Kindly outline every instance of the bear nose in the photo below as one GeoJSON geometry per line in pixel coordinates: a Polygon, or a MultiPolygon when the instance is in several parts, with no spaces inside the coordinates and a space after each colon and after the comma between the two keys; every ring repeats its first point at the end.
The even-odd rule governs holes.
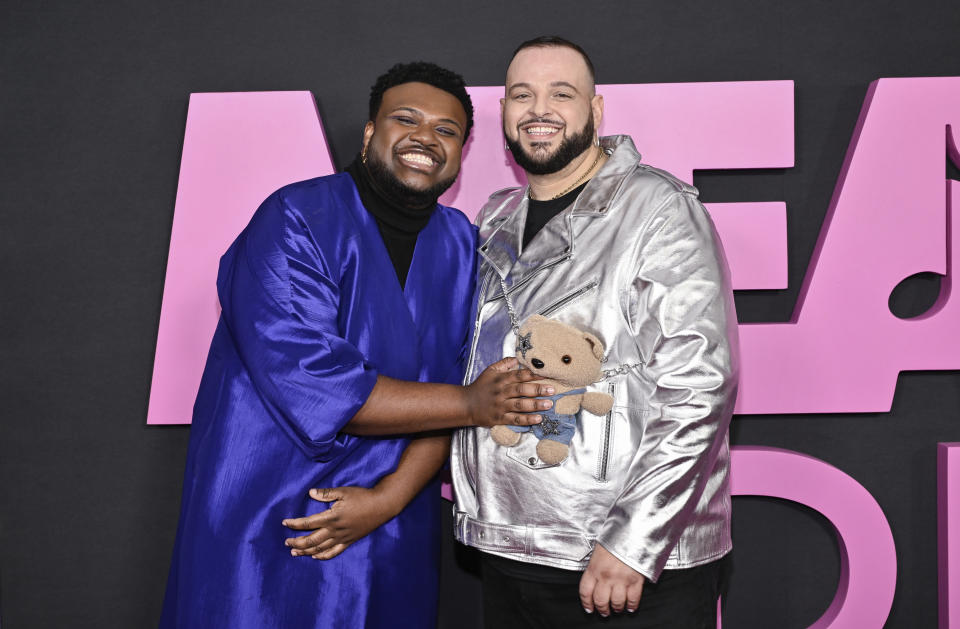
{"type": "Polygon", "coordinates": [[[544,367],[544,362],[541,360],[537,358],[532,358],[531,363],[535,368],[539,369],[544,367]]]}

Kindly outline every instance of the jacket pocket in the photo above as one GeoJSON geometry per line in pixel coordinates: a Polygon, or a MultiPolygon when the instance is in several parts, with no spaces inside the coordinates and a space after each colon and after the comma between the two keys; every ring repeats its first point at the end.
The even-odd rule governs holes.
{"type": "Polygon", "coordinates": [[[532,434],[528,436],[527,437],[526,432],[517,445],[505,449],[507,457],[519,464],[532,470],[536,470],[555,467],[563,463],[547,463],[541,460],[536,452],[536,447],[539,442],[532,434]]]}

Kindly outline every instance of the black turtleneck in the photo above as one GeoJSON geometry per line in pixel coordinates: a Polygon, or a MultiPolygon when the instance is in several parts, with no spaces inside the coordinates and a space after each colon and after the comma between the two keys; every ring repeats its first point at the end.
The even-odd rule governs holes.
{"type": "Polygon", "coordinates": [[[357,188],[361,201],[368,212],[374,217],[401,286],[404,287],[419,233],[427,224],[437,204],[424,208],[410,208],[400,205],[383,195],[372,179],[367,169],[358,156],[345,170],[352,178],[357,188]]]}

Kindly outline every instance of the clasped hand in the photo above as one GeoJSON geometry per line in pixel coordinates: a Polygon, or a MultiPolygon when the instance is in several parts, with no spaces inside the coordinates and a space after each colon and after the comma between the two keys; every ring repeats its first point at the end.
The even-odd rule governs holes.
{"type": "Polygon", "coordinates": [[[551,408],[553,404],[551,400],[535,399],[539,396],[549,396],[555,392],[553,387],[531,382],[541,378],[526,369],[517,370],[518,361],[513,356],[496,362],[483,371],[475,381],[464,388],[469,415],[473,425],[488,427],[503,424],[523,426],[539,423],[542,419],[540,415],[531,413],[551,408]]]}
{"type": "Polygon", "coordinates": [[[363,537],[396,515],[401,508],[376,489],[349,486],[330,489],[311,489],[309,494],[314,500],[333,503],[328,510],[310,516],[283,520],[282,524],[290,529],[302,531],[312,530],[311,534],[285,539],[285,545],[291,548],[291,556],[309,556],[315,559],[330,559],[340,554],[355,541],[363,537]]]}

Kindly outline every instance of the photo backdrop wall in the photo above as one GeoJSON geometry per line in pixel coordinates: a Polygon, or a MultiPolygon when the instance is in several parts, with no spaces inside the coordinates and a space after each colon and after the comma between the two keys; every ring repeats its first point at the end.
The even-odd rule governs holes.
{"type": "MultiPolygon", "coordinates": [[[[732,425],[732,442],[741,447],[783,448],[825,462],[862,487],[887,521],[897,564],[887,627],[934,627],[938,613],[937,443],[960,441],[957,374],[954,360],[958,326],[950,326],[951,203],[957,198],[956,137],[960,112],[949,91],[937,97],[913,85],[914,102],[878,131],[862,176],[851,170],[850,140],[870,134],[857,122],[865,102],[884,103],[870,84],[882,77],[960,77],[960,9],[951,2],[739,3],[686,2],[486,3],[473,7],[423,1],[414,6],[293,3],[141,6],[5,3],[0,9],[2,169],[2,368],[3,433],[0,444],[0,616],[4,627],[153,627],[158,617],[175,527],[188,427],[145,425],[191,93],[307,91],[315,101],[333,168],[347,164],[357,151],[372,79],[398,60],[431,59],[461,72],[471,86],[500,85],[509,53],[520,40],[553,32],[580,42],[592,55],[601,84],[749,82],[792,82],[793,165],[729,170],[728,164],[696,166],[691,175],[706,202],[784,204],[786,284],[736,293],[739,321],[782,330],[802,304],[818,303],[808,268],[831,262],[821,233],[841,233],[868,263],[836,264],[819,302],[826,338],[813,336],[805,365],[776,364],[759,393],[783,401],[779,409],[744,408],[732,425]],[[857,381],[864,395],[887,400],[864,408],[807,405],[826,389],[846,391],[857,381]],[[911,145],[911,119],[944,129],[923,152],[911,145]],[[943,326],[928,342],[939,362],[912,360],[922,352],[912,330],[943,326]],[[864,312],[883,313],[883,306],[902,318],[888,317],[899,330],[860,324],[864,312]],[[912,257],[896,241],[870,238],[885,229],[911,243],[912,257]],[[869,294],[850,300],[849,291],[866,286],[869,294]],[[823,376],[820,383],[790,372],[823,376]]],[[[723,618],[726,627],[807,627],[823,615],[845,577],[843,559],[859,536],[840,546],[834,529],[843,525],[801,504],[763,494],[734,499],[735,571],[723,618]]],[[[447,538],[441,626],[480,626],[475,556],[447,538]]],[[[793,467],[813,494],[826,482],[793,467]]],[[[943,454],[943,478],[951,478],[948,454],[943,454]]],[[[645,154],[642,128],[632,133],[645,154]]]]}

